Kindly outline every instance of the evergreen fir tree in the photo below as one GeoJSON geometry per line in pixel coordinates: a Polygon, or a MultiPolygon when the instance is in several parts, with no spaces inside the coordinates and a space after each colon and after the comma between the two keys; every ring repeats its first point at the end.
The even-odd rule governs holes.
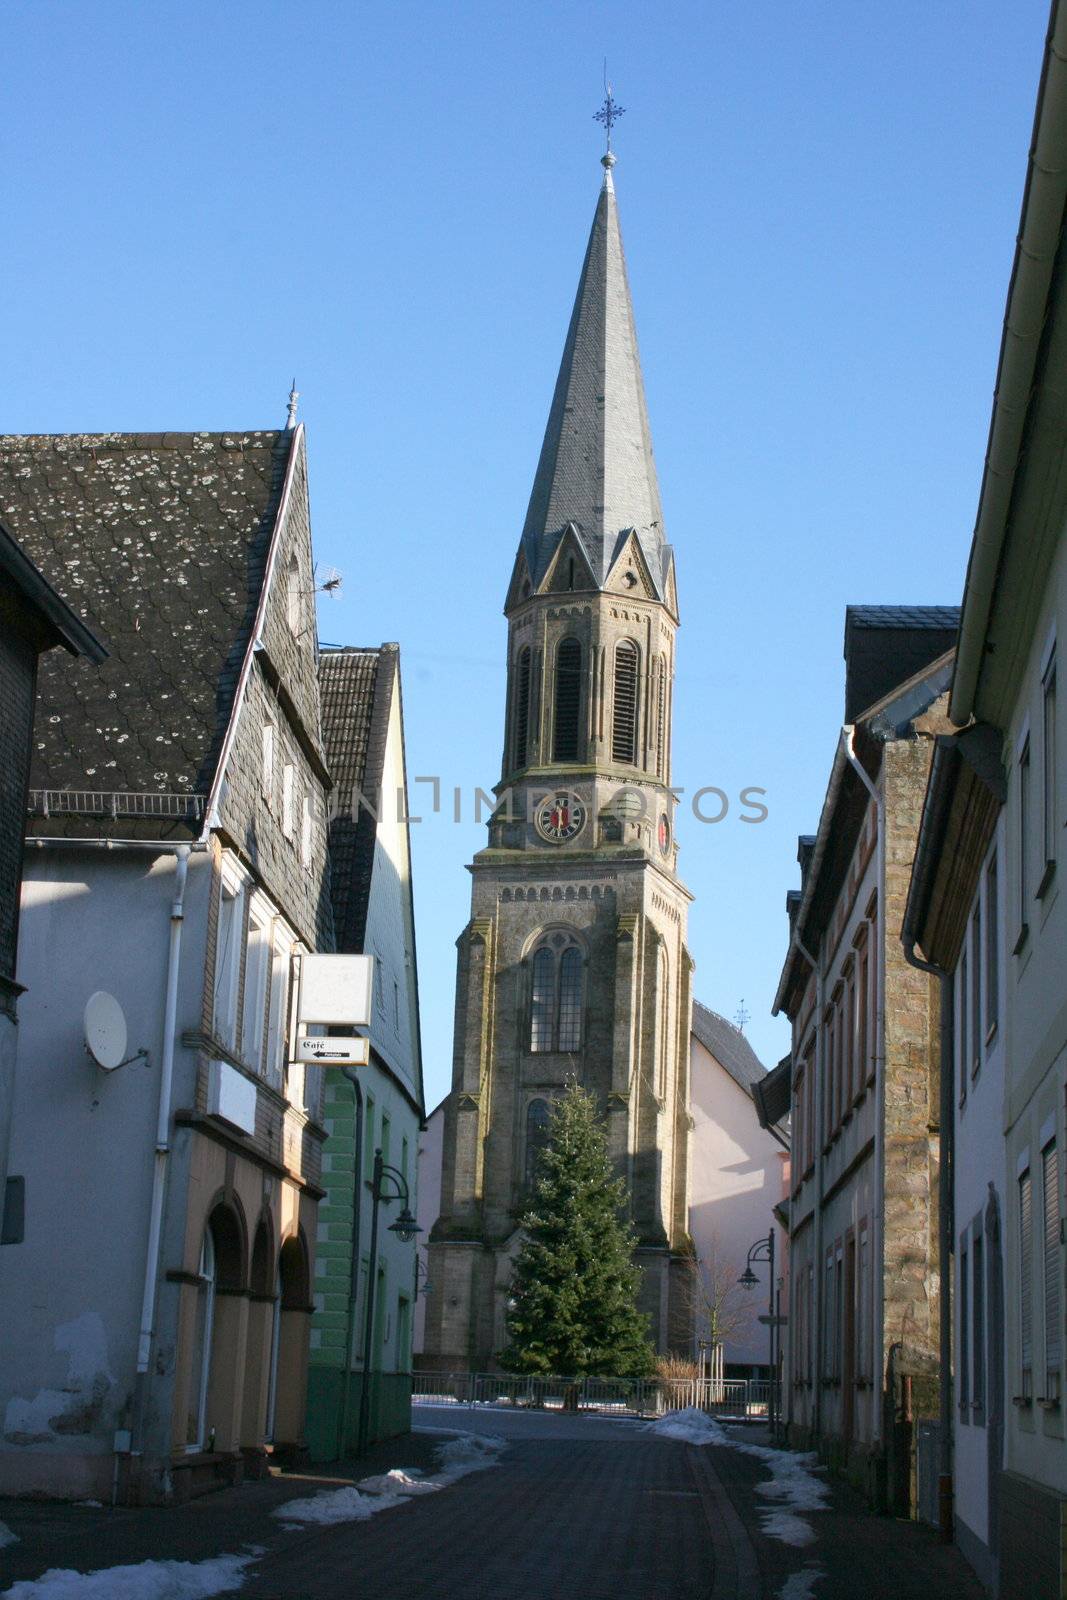
{"type": "Polygon", "coordinates": [[[553,1108],[548,1141],[539,1159],[531,1207],[521,1220],[524,1236],[510,1288],[510,1305],[507,1323],[510,1343],[499,1359],[507,1371],[573,1376],[598,1375],[640,1377],[653,1371],[655,1356],[648,1338],[647,1319],[636,1307],[641,1274],[633,1259],[635,1236],[624,1217],[625,1181],[614,1178],[593,1096],[573,1084],[553,1108]]]}

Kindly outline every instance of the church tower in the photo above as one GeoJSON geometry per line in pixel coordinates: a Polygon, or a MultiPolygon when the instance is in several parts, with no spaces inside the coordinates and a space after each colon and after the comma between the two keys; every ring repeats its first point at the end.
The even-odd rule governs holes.
{"type": "Polygon", "coordinates": [[[491,1370],[506,1341],[506,1300],[522,1215],[552,1101],[574,1078],[595,1095],[605,1120],[613,1159],[627,1182],[652,1339],[661,1350],[689,1339],[679,1254],[687,1235],[691,969],[686,940],[688,893],[677,875],[671,771],[672,696],[678,615],[673,557],[664,529],[609,153],[505,608],[509,626],[502,774],[486,847],[473,860],[472,917],[459,939],[452,1091],[446,1103],[440,1216],[431,1234],[424,1365],[440,1370],[491,1370]]]}

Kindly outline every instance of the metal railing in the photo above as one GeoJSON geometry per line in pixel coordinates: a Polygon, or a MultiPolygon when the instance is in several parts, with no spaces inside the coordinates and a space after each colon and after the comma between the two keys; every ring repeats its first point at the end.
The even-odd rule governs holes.
{"type": "Polygon", "coordinates": [[[145,793],[38,789],[29,791],[27,809],[31,815],[47,818],[56,815],[75,815],[138,818],[157,818],[203,820],[205,802],[203,795],[191,793],[145,793]]]}
{"type": "Polygon", "coordinates": [[[413,1380],[413,1404],[507,1407],[517,1409],[562,1410],[655,1417],[692,1407],[710,1415],[733,1420],[768,1420],[772,1387],[770,1380],[704,1379],[633,1379],[600,1377],[578,1378],[461,1373],[415,1372],[413,1380]]]}

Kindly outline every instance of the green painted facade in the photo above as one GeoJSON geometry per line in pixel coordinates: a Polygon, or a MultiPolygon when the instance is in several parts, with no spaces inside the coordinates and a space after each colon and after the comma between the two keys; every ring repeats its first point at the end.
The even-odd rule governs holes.
{"type": "MultiPolygon", "coordinates": [[[[364,1095],[360,1270],[347,1415],[342,1438],[341,1415],[343,1400],[345,1347],[351,1268],[353,1183],[356,1127],[352,1088],[340,1073],[327,1075],[325,1102],[326,1140],[321,1183],[326,1195],[319,1205],[315,1289],[308,1382],[307,1439],[312,1461],[328,1461],[355,1449],[362,1381],[362,1363],[372,1202],[366,1183],[376,1147],[412,1181],[418,1121],[385,1072],[371,1066],[361,1077],[364,1095]]],[[[411,1424],[411,1332],[414,1283],[414,1248],[388,1231],[399,1206],[382,1204],[379,1215],[377,1284],[371,1366],[370,1442],[408,1432],[411,1424]]]]}

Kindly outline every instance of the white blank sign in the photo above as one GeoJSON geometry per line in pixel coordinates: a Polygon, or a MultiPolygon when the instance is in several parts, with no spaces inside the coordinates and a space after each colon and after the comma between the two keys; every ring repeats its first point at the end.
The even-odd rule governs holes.
{"type": "Polygon", "coordinates": [[[371,1019],[373,961],[371,957],[329,954],[302,955],[300,962],[299,1021],[304,1024],[347,1024],[353,1026],[369,1026],[371,1019]]]}

